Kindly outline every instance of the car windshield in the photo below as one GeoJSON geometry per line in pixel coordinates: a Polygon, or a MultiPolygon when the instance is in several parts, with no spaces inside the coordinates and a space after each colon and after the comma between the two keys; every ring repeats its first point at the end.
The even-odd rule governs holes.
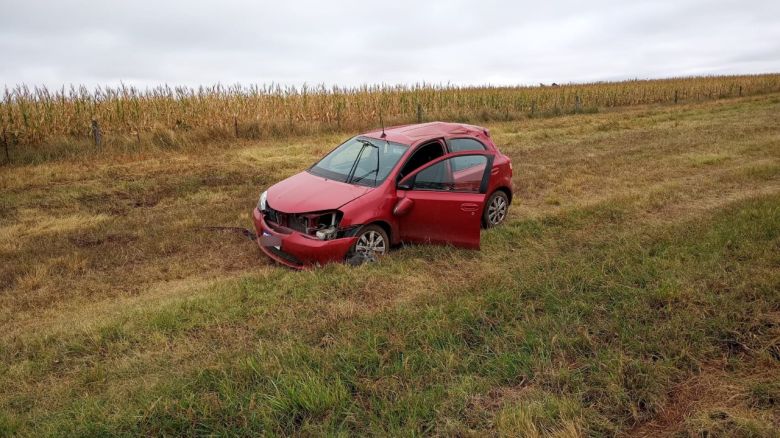
{"type": "Polygon", "coordinates": [[[374,187],[384,181],[409,147],[402,144],[364,137],[354,137],[338,147],[309,169],[310,173],[326,178],[347,183],[374,187]]]}

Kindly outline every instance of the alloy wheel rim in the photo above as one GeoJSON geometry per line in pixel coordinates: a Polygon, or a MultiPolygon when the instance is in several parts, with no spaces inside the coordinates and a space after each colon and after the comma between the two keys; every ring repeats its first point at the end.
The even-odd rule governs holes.
{"type": "Polygon", "coordinates": [[[501,196],[496,196],[492,201],[488,209],[488,219],[492,225],[496,225],[502,222],[506,216],[507,206],[507,201],[501,196]]]}
{"type": "Polygon", "coordinates": [[[386,243],[384,237],[378,232],[371,230],[361,235],[355,248],[356,252],[371,256],[379,256],[384,255],[386,248],[386,243]]]}

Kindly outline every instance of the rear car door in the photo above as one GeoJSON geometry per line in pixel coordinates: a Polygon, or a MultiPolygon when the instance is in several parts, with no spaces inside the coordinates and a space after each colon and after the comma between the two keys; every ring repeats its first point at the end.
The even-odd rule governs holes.
{"type": "Polygon", "coordinates": [[[484,151],[469,151],[445,155],[421,167],[401,180],[397,188],[398,203],[394,212],[398,221],[401,240],[411,242],[448,244],[466,248],[479,249],[481,216],[485,200],[494,154],[484,151]]]}

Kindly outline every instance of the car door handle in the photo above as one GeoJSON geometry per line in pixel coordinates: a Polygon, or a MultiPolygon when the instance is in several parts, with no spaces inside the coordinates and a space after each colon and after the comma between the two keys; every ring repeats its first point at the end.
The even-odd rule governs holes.
{"type": "Polygon", "coordinates": [[[473,212],[478,210],[479,206],[478,204],[472,203],[463,203],[460,205],[460,209],[465,212],[473,212]]]}

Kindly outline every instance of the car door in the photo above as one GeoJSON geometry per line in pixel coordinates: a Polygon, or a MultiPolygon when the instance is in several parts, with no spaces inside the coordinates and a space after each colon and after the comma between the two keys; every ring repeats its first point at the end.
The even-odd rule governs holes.
{"type": "Polygon", "coordinates": [[[481,217],[494,156],[488,151],[469,151],[445,155],[426,164],[402,179],[397,186],[398,202],[393,212],[398,221],[399,234],[402,241],[411,242],[449,244],[466,248],[479,249],[481,217]]]}

